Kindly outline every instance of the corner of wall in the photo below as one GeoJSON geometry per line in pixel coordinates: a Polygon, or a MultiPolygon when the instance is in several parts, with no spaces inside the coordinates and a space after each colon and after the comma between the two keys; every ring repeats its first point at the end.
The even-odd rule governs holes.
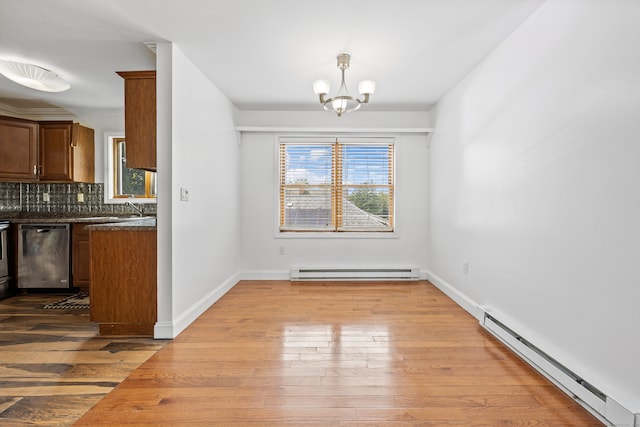
{"type": "Polygon", "coordinates": [[[172,320],[173,321],[158,321],[154,327],[154,339],[172,339],[176,337],[225,294],[239,282],[240,278],[240,273],[236,273],[217,286],[210,292],[172,320]]]}
{"type": "Polygon", "coordinates": [[[428,271],[426,271],[427,280],[439,289],[466,311],[480,321],[483,319],[484,314],[484,310],[473,300],[450,284],[438,276],[428,271]]]}

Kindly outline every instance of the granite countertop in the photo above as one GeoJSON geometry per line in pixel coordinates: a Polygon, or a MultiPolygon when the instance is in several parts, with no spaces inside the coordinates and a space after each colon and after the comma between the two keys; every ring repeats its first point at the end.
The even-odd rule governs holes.
{"type": "Polygon", "coordinates": [[[86,227],[93,229],[94,225],[104,227],[100,229],[109,229],[111,226],[118,230],[128,229],[141,230],[156,229],[156,216],[143,216],[145,217],[126,215],[121,216],[105,214],[102,215],[58,213],[20,212],[0,212],[0,219],[9,221],[18,224],[33,224],[40,223],[44,224],[67,223],[92,223],[86,227]]]}
{"type": "Polygon", "coordinates": [[[92,230],[109,231],[156,231],[156,217],[138,217],[135,218],[117,222],[110,222],[98,224],[87,225],[85,229],[92,231],[92,230]]]}

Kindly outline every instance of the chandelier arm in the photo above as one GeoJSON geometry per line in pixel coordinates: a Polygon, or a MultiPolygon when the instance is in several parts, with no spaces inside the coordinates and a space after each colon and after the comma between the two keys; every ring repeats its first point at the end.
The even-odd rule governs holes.
{"type": "Polygon", "coordinates": [[[346,86],[345,77],[345,72],[346,68],[341,68],[341,75],[342,79],[341,80],[341,84],[338,94],[339,96],[342,92],[344,95],[348,95],[350,93],[349,92],[346,86]]]}
{"type": "Polygon", "coordinates": [[[357,98],[355,98],[349,95],[342,95],[340,96],[336,96],[328,99],[324,99],[323,105],[324,104],[328,104],[334,101],[335,100],[344,99],[354,101],[360,103],[364,103],[363,101],[357,98]]]}

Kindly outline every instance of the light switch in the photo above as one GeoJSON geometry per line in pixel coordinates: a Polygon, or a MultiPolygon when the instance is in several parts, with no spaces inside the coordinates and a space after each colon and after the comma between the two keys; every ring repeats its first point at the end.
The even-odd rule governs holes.
{"type": "Polygon", "coordinates": [[[189,191],[187,188],[181,187],[180,192],[180,200],[183,201],[189,201],[189,191]]]}

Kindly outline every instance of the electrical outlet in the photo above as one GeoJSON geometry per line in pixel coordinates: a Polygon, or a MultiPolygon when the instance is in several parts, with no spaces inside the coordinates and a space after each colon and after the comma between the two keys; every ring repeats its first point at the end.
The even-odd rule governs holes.
{"type": "Polygon", "coordinates": [[[462,270],[463,274],[468,275],[469,271],[469,265],[468,261],[464,260],[462,264],[462,270]]]}
{"type": "Polygon", "coordinates": [[[77,193],[77,199],[78,203],[83,203],[84,201],[84,194],[82,193],[77,193]]]}
{"type": "Polygon", "coordinates": [[[43,198],[43,202],[50,202],[50,194],[48,193],[44,193],[42,194],[43,198]]]}
{"type": "Polygon", "coordinates": [[[187,188],[181,187],[180,192],[180,200],[183,201],[189,201],[189,191],[187,188]]]}
{"type": "Polygon", "coordinates": [[[279,246],[278,253],[280,255],[285,255],[285,246],[281,246],[283,245],[279,246]]]}

